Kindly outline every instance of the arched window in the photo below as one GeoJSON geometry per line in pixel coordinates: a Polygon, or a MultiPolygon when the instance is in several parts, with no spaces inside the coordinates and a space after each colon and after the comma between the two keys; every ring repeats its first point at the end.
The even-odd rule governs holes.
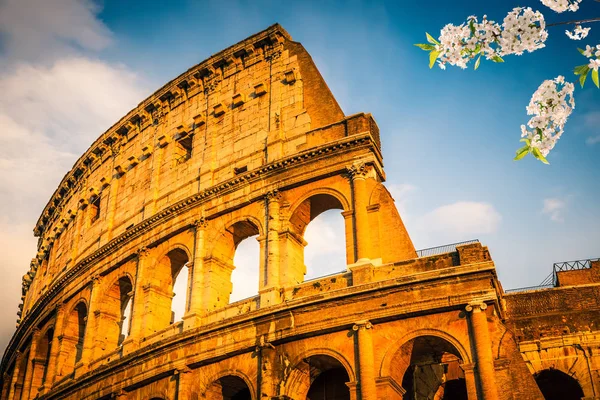
{"type": "Polygon", "coordinates": [[[339,199],[329,194],[316,194],[303,201],[293,212],[289,221],[289,228],[290,234],[283,240],[286,258],[285,285],[293,286],[306,280],[346,270],[347,257],[346,222],[340,211],[345,209],[339,199]]]}
{"type": "Polygon", "coordinates": [[[189,261],[186,253],[177,249],[170,253],[172,290],[173,292],[173,299],[171,305],[171,324],[182,319],[187,309],[189,286],[189,268],[186,266],[189,261]]]}
{"type": "Polygon", "coordinates": [[[546,400],[579,400],[584,397],[584,393],[578,381],[571,376],[557,369],[547,369],[539,372],[534,375],[537,384],[546,400]]]}

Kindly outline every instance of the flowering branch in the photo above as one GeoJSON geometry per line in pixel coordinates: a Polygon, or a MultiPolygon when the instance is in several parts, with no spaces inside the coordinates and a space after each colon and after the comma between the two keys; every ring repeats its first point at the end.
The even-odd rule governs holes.
{"type": "MultiPolygon", "coordinates": [[[[543,48],[548,37],[547,27],[575,24],[574,32],[566,31],[567,36],[574,40],[582,40],[588,35],[590,28],[580,27],[584,23],[600,22],[600,18],[567,21],[550,24],[546,24],[543,14],[530,8],[517,7],[508,13],[501,24],[488,20],[485,14],[480,23],[475,15],[468,17],[466,22],[459,25],[447,24],[441,31],[440,38],[436,39],[426,32],[428,44],[414,44],[429,53],[429,67],[433,68],[436,62],[441,69],[446,69],[446,64],[466,69],[470,60],[475,60],[474,69],[478,69],[482,58],[495,62],[504,62],[503,57],[510,55],[520,55],[543,48]]],[[[528,115],[534,115],[527,124],[521,126],[521,140],[526,145],[517,150],[516,161],[529,154],[548,165],[546,157],[564,131],[564,126],[575,105],[573,94],[574,84],[565,81],[563,75],[551,80],[547,80],[542,83],[533,95],[527,108],[528,115]]],[[[589,63],[576,67],[574,72],[579,78],[579,82],[582,88],[590,72],[594,83],[599,89],[600,44],[594,47],[588,45],[585,50],[579,49],[580,53],[589,59],[589,63]]],[[[577,11],[582,0],[541,0],[542,3],[558,13],[569,11],[577,11]]]]}

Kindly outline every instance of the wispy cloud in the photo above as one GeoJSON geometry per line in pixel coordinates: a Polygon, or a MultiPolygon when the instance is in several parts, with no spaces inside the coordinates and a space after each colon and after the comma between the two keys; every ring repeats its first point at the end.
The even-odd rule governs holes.
{"type": "Polygon", "coordinates": [[[461,201],[438,207],[424,215],[420,218],[419,223],[420,229],[430,232],[448,234],[454,237],[462,237],[470,235],[488,234],[496,232],[498,228],[502,218],[500,214],[493,205],[485,202],[461,201]]]}
{"type": "Polygon", "coordinates": [[[35,1],[31,0],[7,0],[0,2],[0,35],[2,51],[0,58],[0,210],[0,252],[13,255],[4,259],[2,266],[3,278],[0,284],[0,300],[5,306],[0,311],[0,352],[5,345],[13,329],[20,295],[21,277],[28,269],[30,260],[35,254],[35,240],[32,231],[36,219],[60,180],[76,160],[99,135],[139,102],[148,91],[139,76],[122,65],[116,65],[98,59],[95,52],[104,48],[113,41],[112,34],[97,17],[98,7],[90,0],[35,1]]]}
{"type": "Polygon", "coordinates": [[[585,128],[589,135],[586,140],[586,144],[591,146],[600,143],[600,112],[595,111],[585,114],[584,119],[584,124],[585,128]]]}
{"type": "Polygon", "coordinates": [[[566,208],[567,203],[563,200],[558,198],[547,198],[543,200],[543,204],[542,213],[548,215],[552,221],[559,222],[563,222],[564,218],[563,214],[566,208]]]}

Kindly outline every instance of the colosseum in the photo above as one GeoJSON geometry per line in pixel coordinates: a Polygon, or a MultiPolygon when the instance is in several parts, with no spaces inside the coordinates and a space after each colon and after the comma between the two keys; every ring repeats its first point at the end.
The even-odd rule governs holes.
{"type": "Polygon", "coordinates": [[[1,400],[57,399],[226,400],[375,400],[457,400],[600,399],[600,261],[590,260],[555,264],[548,286],[504,292],[487,247],[473,241],[416,251],[386,187],[379,130],[370,113],[345,116],[306,50],[277,24],[201,62],[158,90],[100,136],[64,177],[37,221],[38,250],[24,279],[18,325],[1,362],[1,400]],[[316,217],[327,210],[339,210],[345,221],[346,271],[305,281],[305,228],[316,217]],[[230,302],[236,248],[242,240],[256,236],[260,247],[258,296],[230,302]],[[185,312],[179,319],[173,312],[174,287],[183,280],[185,312]]]}

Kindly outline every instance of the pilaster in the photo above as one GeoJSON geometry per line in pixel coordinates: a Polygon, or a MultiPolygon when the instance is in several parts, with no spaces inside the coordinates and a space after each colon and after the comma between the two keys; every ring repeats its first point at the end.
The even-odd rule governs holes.
{"type": "Polygon", "coordinates": [[[359,378],[359,389],[361,396],[361,400],[378,400],[375,378],[375,373],[374,358],[373,343],[371,333],[373,326],[369,321],[357,321],[352,329],[357,332],[356,339],[358,342],[359,378]]]}

